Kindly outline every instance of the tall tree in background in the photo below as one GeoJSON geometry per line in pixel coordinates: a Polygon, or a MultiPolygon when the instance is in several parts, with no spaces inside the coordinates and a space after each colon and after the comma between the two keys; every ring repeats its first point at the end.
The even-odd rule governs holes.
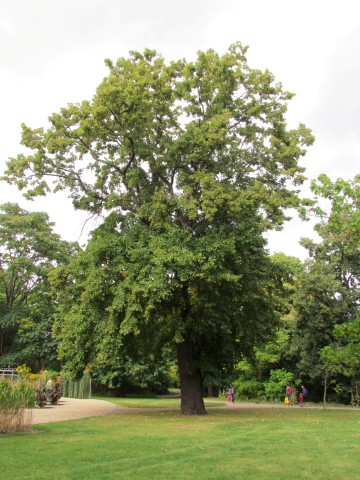
{"type": "Polygon", "coordinates": [[[61,262],[66,262],[76,246],[62,241],[52,230],[53,225],[45,213],[29,212],[22,209],[16,204],[7,203],[0,207],[0,362],[7,364],[16,364],[22,361],[34,361],[35,366],[42,367],[44,358],[49,362],[57,350],[52,346],[48,352],[51,342],[51,327],[49,323],[52,309],[47,278],[49,271],[61,262]]]}
{"type": "Polygon", "coordinates": [[[304,264],[296,257],[288,256],[282,253],[276,253],[270,257],[270,269],[272,281],[268,283],[272,293],[273,310],[278,319],[273,336],[266,344],[259,347],[255,347],[252,357],[244,358],[238,364],[236,368],[236,374],[235,382],[239,396],[250,398],[263,398],[265,394],[264,387],[272,371],[293,371],[291,345],[289,341],[296,324],[296,312],[294,304],[294,297],[298,287],[299,280],[304,270],[304,264]]]}
{"type": "Polygon", "coordinates": [[[324,366],[330,374],[341,374],[350,380],[350,390],[353,403],[358,405],[360,401],[360,373],[359,360],[360,354],[359,339],[360,275],[360,175],[356,176],[352,181],[346,181],[342,179],[332,182],[326,175],[322,175],[312,186],[314,192],[328,203],[322,208],[318,208],[316,213],[321,217],[321,221],[316,228],[323,240],[321,244],[311,249],[314,256],[325,259],[332,264],[338,282],[340,286],[337,293],[337,298],[346,310],[346,315],[339,319],[333,330],[333,340],[321,350],[321,356],[324,366]]]}
{"type": "Polygon", "coordinates": [[[222,56],[211,50],[199,53],[196,62],[179,61],[168,64],[154,51],[132,52],[130,58],[120,58],[115,64],[108,60],[109,74],[100,85],[92,100],[70,105],[50,117],[51,126],[46,132],[41,128],[33,130],[23,124],[22,143],[34,152],[29,155],[19,155],[9,161],[5,179],[24,190],[27,197],[45,194],[52,189],[68,189],[75,207],[96,214],[115,212],[111,233],[119,235],[119,273],[111,312],[118,322],[118,335],[135,334],[151,324],[155,335],[161,328],[176,345],[182,392],[181,410],[185,413],[205,413],[200,387],[205,377],[234,363],[234,356],[264,338],[273,321],[267,286],[267,260],[262,235],[267,229],[280,228],[286,219],[284,209],[300,205],[296,187],[305,180],[298,162],[313,138],[304,124],[293,130],[287,130],[285,116],[287,102],[292,96],[275,83],[272,74],[249,68],[245,55],[247,49],[236,43],[222,56]]]}
{"type": "Polygon", "coordinates": [[[319,243],[308,239],[302,239],[302,244],[308,249],[310,258],[307,262],[307,269],[299,284],[295,302],[298,313],[297,324],[293,339],[299,355],[297,364],[300,376],[319,385],[324,377],[324,364],[320,358],[320,350],[329,346],[326,364],[330,366],[329,353],[338,336],[344,344],[346,331],[353,332],[352,324],[359,315],[360,287],[360,177],[356,177],[353,181],[338,180],[333,182],[325,175],[321,175],[318,180],[312,182],[312,189],[318,198],[318,203],[312,210],[320,220],[315,229],[322,239],[319,243]]]}

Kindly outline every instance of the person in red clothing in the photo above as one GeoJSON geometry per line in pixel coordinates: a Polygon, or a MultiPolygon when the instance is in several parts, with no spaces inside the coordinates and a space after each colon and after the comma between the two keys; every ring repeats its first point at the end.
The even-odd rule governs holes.
{"type": "Polygon", "coordinates": [[[226,389],[227,399],[227,404],[230,404],[232,397],[231,388],[227,387],[226,389]]]}
{"type": "Polygon", "coordinates": [[[286,395],[287,401],[285,403],[289,405],[289,406],[293,404],[293,400],[292,396],[293,392],[293,388],[289,385],[287,385],[286,388],[286,395]]]}
{"type": "Polygon", "coordinates": [[[302,388],[299,400],[299,404],[300,406],[304,406],[304,402],[305,402],[308,395],[308,391],[306,387],[303,384],[301,388],[302,388]]]}

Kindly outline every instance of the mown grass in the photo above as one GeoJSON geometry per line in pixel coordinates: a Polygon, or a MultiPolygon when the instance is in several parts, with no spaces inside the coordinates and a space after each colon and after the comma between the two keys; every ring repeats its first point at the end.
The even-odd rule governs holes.
{"type": "Polygon", "coordinates": [[[7,479],[48,480],[50,475],[58,480],[107,479],[124,479],[133,476],[146,479],[227,479],[266,480],[295,478],[302,480],[312,479],[323,480],[359,478],[360,464],[360,411],[294,409],[268,409],[210,410],[209,415],[201,417],[187,417],[173,411],[114,415],[35,426],[36,434],[20,434],[0,437],[0,466],[1,478],[7,479]]]}
{"type": "MultiPolygon", "coordinates": [[[[146,397],[111,397],[104,395],[97,394],[92,396],[92,399],[108,401],[117,405],[126,407],[135,408],[173,408],[180,409],[180,398],[146,397]]],[[[219,404],[226,404],[225,400],[221,402],[216,399],[205,399],[205,403],[207,407],[219,406],[219,404]]]]}

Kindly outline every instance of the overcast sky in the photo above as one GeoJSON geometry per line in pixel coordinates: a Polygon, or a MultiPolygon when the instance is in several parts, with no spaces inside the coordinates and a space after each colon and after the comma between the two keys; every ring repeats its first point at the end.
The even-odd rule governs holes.
{"type": "MultiPolygon", "coordinates": [[[[181,58],[194,59],[197,51],[212,48],[223,54],[230,44],[239,41],[250,47],[247,56],[250,67],[270,70],[286,89],[297,95],[290,103],[288,113],[289,126],[296,127],[300,121],[312,129],[317,141],[302,161],[309,179],[315,178],[321,173],[326,173],[334,180],[338,178],[350,179],[360,172],[360,6],[357,0],[304,0],[300,1],[278,0],[151,0],[1,0],[0,7],[0,97],[1,113],[0,172],[4,170],[7,159],[19,153],[20,125],[23,121],[31,127],[45,126],[49,115],[70,103],[92,98],[95,89],[107,72],[104,66],[104,58],[116,59],[121,56],[127,56],[129,51],[153,47],[168,60],[181,58]]],[[[25,201],[14,187],[0,183],[0,203],[16,202],[28,210],[47,211],[56,225],[55,230],[66,240],[86,241],[85,233],[81,234],[83,221],[88,217],[84,212],[73,212],[71,202],[59,194],[30,202],[25,201]]],[[[271,252],[279,251],[305,258],[307,253],[298,245],[299,237],[312,235],[312,226],[295,220],[288,224],[283,231],[270,236],[269,245],[271,252]]]]}

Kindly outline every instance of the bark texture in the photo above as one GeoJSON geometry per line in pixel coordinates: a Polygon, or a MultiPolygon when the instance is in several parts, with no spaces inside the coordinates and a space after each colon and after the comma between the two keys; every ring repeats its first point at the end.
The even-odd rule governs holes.
{"type": "Polygon", "coordinates": [[[207,414],[202,395],[202,388],[200,372],[193,368],[194,359],[193,350],[193,344],[189,339],[185,339],[183,342],[177,345],[177,350],[178,364],[181,387],[181,413],[189,415],[203,415],[207,414]]]}

